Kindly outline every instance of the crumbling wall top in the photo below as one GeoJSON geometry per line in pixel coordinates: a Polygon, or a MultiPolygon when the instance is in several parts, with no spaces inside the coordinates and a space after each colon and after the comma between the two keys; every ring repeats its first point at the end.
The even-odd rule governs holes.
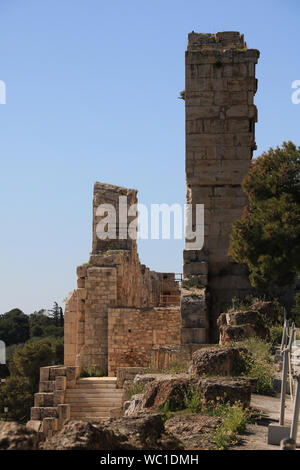
{"type": "Polygon", "coordinates": [[[221,50],[233,48],[246,49],[247,47],[246,43],[244,40],[244,35],[239,33],[240,32],[232,31],[219,32],[214,34],[208,33],[195,33],[194,31],[188,34],[188,50],[221,50]]]}

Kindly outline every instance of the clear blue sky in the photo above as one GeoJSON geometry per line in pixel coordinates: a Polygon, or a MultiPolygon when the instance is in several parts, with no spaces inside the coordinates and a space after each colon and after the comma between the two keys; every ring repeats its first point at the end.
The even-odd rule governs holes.
{"type": "MultiPolygon", "coordinates": [[[[0,314],[17,306],[27,313],[44,307],[49,308],[55,300],[61,304],[69,291],[76,287],[76,266],[88,260],[91,244],[91,208],[93,182],[98,181],[138,188],[140,203],[184,203],[185,191],[184,160],[184,102],[176,98],[184,88],[184,56],[188,31],[213,32],[228,30],[244,32],[248,47],[261,49],[261,57],[256,71],[260,87],[255,99],[259,110],[259,121],[256,127],[257,154],[288,139],[300,144],[299,128],[300,106],[291,103],[291,82],[300,78],[299,29],[300,0],[248,1],[154,0],[150,2],[129,0],[0,0],[0,78],[7,84],[7,105],[0,105],[0,149],[1,161],[0,184],[1,223],[0,240],[0,314]]],[[[154,270],[181,272],[183,242],[144,241],[139,243],[141,260],[154,270]]]]}

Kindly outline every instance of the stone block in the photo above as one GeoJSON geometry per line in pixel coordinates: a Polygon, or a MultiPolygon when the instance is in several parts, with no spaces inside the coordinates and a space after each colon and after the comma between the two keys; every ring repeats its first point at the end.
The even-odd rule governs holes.
{"type": "Polygon", "coordinates": [[[41,406],[40,411],[41,420],[48,417],[53,418],[57,418],[58,416],[57,408],[55,407],[42,407],[41,406]]]}
{"type": "Polygon", "coordinates": [[[54,392],[55,384],[55,382],[53,381],[43,381],[39,383],[39,392],[54,392]]]}
{"type": "Polygon", "coordinates": [[[58,422],[57,418],[49,417],[47,417],[43,419],[42,424],[42,431],[45,436],[52,436],[54,432],[58,430],[58,422]]]}
{"type": "Polygon", "coordinates": [[[49,379],[49,375],[50,367],[41,367],[40,370],[40,380],[41,382],[46,381],[50,380],[49,379]]]}
{"type": "Polygon", "coordinates": [[[26,429],[31,432],[33,431],[34,432],[38,433],[42,432],[42,421],[38,420],[29,420],[26,424],[26,429]]]}
{"type": "Polygon", "coordinates": [[[78,298],[79,301],[84,300],[86,299],[87,295],[87,289],[82,286],[82,288],[78,288],[77,292],[78,298]]]}
{"type": "Polygon", "coordinates": [[[228,108],[226,112],[226,116],[227,118],[242,117],[249,117],[249,109],[248,105],[245,105],[241,104],[243,105],[235,105],[228,108]]]}
{"type": "Polygon", "coordinates": [[[77,281],[77,287],[80,288],[84,288],[85,286],[85,279],[83,278],[78,278],[77,281]]]}
{"type": "Polygon", "coordinates": [[[57,408],[58,412],[58,417],[60,425],[63,422],[70,419],[70,405],[68,404],[59,404],[57,408]]]}
{"type": "Polygon", "coordinates": [[[44,393],[35,393],[34,398],[34,407],[49,407],[53,406],[54,393],[48,393],[42,392],[44,393]]]}
{"type": "Polygon", "coordinates": [[[291,432],[290,426],[285,425],[273,424],[269,424],[268,429],[268,438],[267,443],[272,445],[276,445],[278,446],[280,445],[282,440],[289,437],[290,435],[290,430],[291,432]]]}
{"type": "Polygon", "coordinates": [[[39,407],[31,407],[30,414],[30,419],[33,421],[39,421],[41,417],[41,408],[39,407]]]}
{"type": "Polygon", "coordinates": [[[206,328],[181,328],[181,343],[183,344],[194,343],[205,344],[207,341],[207,337],[206,328]]]}
{"type": "Polygon", "coordinates": [[[66,367],[60,366],[52,366],[54,367],[50,367],[50,369],[49,376],[50,380],[56,380],[56,377],[59,376],[65,376],[66,374],[66,367]]]}
{"type": "Polygon", "coordinates": [[[87,274],[87,265],[82,265],[77,267],[77,274],[78,278],[85,278],[87,274]]]}
{"type": "Polygon", "coordinates": [[[187,121],[195,119],[208,118],[218,118],[220,113],[220,109],[219,106],[187,106],[186,109],[186,119],[187,121]]]}
{"type": "Polygon", "coordinates": [[[187,276],[191,274],[207,275],[208,273],[208,266],[207,262],[203,261],[204,262],[193,262],[185,263],[183,268],[184,272],[184,275],[187,276]]]}
{"type": "Polygon", "coordinates": [[[76,380],[79,375],[79,367],[75,366],[68,366],[66,369],[67,388],[75,388],[76,384],[76,380]]]}
{"type": "Polygon", "coordinates": [[[54,392],[53,402],[55,406],[62,404],[64,404],[64,402],[65,392],[63,390],[59,390],[54,392]]]}

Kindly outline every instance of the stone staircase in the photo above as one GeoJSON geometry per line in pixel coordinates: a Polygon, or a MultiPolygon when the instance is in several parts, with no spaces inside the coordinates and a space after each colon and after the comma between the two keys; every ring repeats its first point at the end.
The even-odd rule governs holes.
{"type": "Polygon", "coordinates": [[[73,420],[99,420],[117,415],[121,412],[123,401],[123,389],[116,389],[116,378],[112,377],[93,377],[89,378],[81,378],[77,380],[75,388],[67,389],[65,395],[65,404],[70,404],[70,418],[73,420]]]}

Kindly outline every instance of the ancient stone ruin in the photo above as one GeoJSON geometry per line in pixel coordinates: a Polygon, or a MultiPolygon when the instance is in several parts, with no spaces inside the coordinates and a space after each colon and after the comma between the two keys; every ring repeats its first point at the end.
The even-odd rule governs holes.
{"type": "MultiPolygon", "coordinates": [[[[65,365],[75,365],[81,367],[94,366],[111,376],[116,376],[116,367],[127,366],[149,366],[151,351],[161,347],[173,348],[180,345],[180,295],[179,286],[173,273],[158,273],[150,270],[139,262],[136,240],[128,239],[99,240],[96,231],[97,224],[101,219],[96,213],[98,206],[104,203],[112,204],[117,211],[116,233],[119,234],[119,196],[125,196],[129,206],[137,202],[137,191],[106,184],[96,183],[94,187],[93,210],[93,249],[88,263],[77,268],[78,288],[70,294],[66,302],[65,319],[65,365]]],[[[128,217],[128,227],[134,218],[128,217]]]]}
{"type": "MultiPolygon", "coordinates": [[[[179,308],[179,287],[173,274],[156,273],[141,265],[138,258],[136,241],[131,239],[100,240],[95,232],[99,218],[96,214],[97,206],[104,203],[114,204],[119,215],[119,197],[123,195],[128,206],[137,202],[137,191],[99,183],[95,183],[93,205],[93,246],[89,264],[78,267],[78,288],[68,297],[65,316],[65,364],[83,367],[89,365],[100,367],[110,375],[114,375],[118,366],[149,366],[151,352],[156,349],[205,343],[218,340],[217,316],[231,303],[233,296],[242,297],[251,289],[246,271],[228,256],[229,237],[233,221],[240,217],[247,200],[240,183],[250,167],[253,150],[255,146],[254,128],[257,117],[257,109],[253,102],[257,86],[254,69],[260,53],[256,50],[247,48],[243,35],[237,32],[227,32],[212,34],[198,34],[193,32],[189,34],[186,56],[186,85],[184,94],[186,110],[186,202],[194,205],[204,204],[205,241],[202,250],[184,250],[184,276],[181,305],[181,319],[179,308]],[[169,299],[168,306],[164,305],[163,298],[169,299]]],[[[116,234],[122,228],[117,219],[116,234]]],[[[129,226],[133,218],[129,216],[127,222],[129,226]]]]}
{"type": "MultiPolygon", "coordinates": [[[[119,216],[119,197],[129,206],[137,202],[137,191],[107,184],[95,183],[93,202],[93,245],[88,263],[77,268],[77,288],[67,297],[65,313],[65,362],[63,368],[44,368],[40,390],[32,414],[32,421],[50,420],[47,426],[55,426],[70,414],[69,406],[72,395],[67,389],[74,389],[73,401],[79,406],[83,387],[87,387],[87,382],[78,383],[79,371],[87,367],[95,367],[111,378],[106,386],[117,387],[113,381],[119,367],[158,367],[176,359],[190,359],[192,354],[201,345],[218,341],[217,317],[230,305],[233,297],[242,297],[251,290],[245,269],[233,261],[228,254],[229,238],[233,222],[241,216],[247,200],[241,188],[241,183],[250,166],[255,143],[254,129],[257,118],[257,109],[253,102],[257,86],[255,68],[260,51],[247,48],[243,35],[238,32],[225,32],[213,34],[200,34],[192,32],[189,36],[186,54],[186,85],[182,96],[185,100],[186,116],[186,202],[193,205],[204,204],[204,247],[200,250],[184,250],[183,283],[178,283],[174,273],[158,273],[150,270],[139,262],[136,240],[120,236],[131,224],[133,217],[128,217],[126,223],[116,217],[116,239],[100,239],[97,235],[97,225],[101,219],[97,214],[97,207],[102,203],[114,205],[119,216]]],[[[90,387],[106,387],[95,382],[90,387]]]]}
{"type": "MultiPolygon", "coordinates": [[[[188,38],[188,47],[186,53],[186,82],[185,93],[186,117],[186,201],[194,205],[204,203],[205,241],[202,251],[184,251],[184,277],[188,279],[187,286],[207,287],[203,294],[208,304],[206,319],[203,314],[201,321],[192,313],[190,320],[188,312],[184,312],[186,326],[192,327],[193,321],[196,327],[206,328],[205,338],[207,342],[218,340],[217,318],[231,303],[233,297],[242,297],[251,289],[245,268],[235,263],[228,255],[229,237],[233,222],[241,216],[247,199],[241,188],[241,183],[250,166],[253,150],[256,148],[254,130],[257,119],[257,111],[254,101],[257,85],[255,74],[255,68],[260,52],[255,49],[247,49],[244,36],[237,32],[225,32],[213,34],[199,34],[192,32],[188,38]]],[[[199,338],[199,333],[195,332],[189,337],[193,341],[193,335],[199,338]]],[[[199,303],[203,306],[203,300],[199,295],[199,303]]]]}

